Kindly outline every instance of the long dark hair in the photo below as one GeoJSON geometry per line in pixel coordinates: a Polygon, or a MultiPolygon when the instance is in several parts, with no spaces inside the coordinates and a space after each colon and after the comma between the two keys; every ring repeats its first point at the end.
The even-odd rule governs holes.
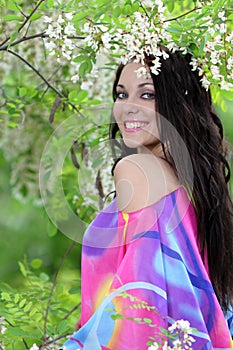
{"type": "MultiPolygon", "coordinates": [[[[200,82],[201,78],[197,71],[192,71],[191,63],[191,55],[187,54],[185,56],[178,52],[172,53],[165,49],[170,57],[164,60],[161,56],[161,71],[158,76],[151,73],[156,95],[156,110],[163,116],[160,129],[160,137],[165,158],[171,163],[181,182],[188,190],[192,189],[191,198],[197,214],[198,234],[199,245],[203,260],[207,253],[210,278],[217,297],[223,310],[226,311],[233,296],[233,206],[227,184],[230,178],[230,168],[226,158],[227,151],[223,137],[223,130],[221,121],[213,109],[210,93],[204,89],[200,82]],[[178,132],[186,147],[192,164],[193,176],[189,176],[190,172],[182,155],[182,150],[179,143],[172,133],[171,128],[167,128],[163,119],[171,123],[178,132]]],[[[121,157],[133,152],[120,141],[115,139],[119,131],[117,124],[112,120],[110,127],[110,139],[116,142],[115,146],[119,146],[122,151],[121,157]]],[[[116,73],[116,77],[113,87],[113,99],[116,100],[116,87],[124,66],[120,65],[116,73]]],[[[151,67],[153,57],[145,57],[145,63],[151,67]]]]}

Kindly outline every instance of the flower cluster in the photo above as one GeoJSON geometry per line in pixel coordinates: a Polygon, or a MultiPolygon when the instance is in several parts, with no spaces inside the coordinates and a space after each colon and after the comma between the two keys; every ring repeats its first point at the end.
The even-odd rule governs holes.
{"type": "Polygon", "coordinates": [[[50,55],[55,55],[60,64],[62,56],[68,60],[71,60],[73,50],[75,47],[74,43],[70,37],[75,35],[76,31],[71,21],[73,17],[73,13],[67,13],[65,14],[60,14],[56,20],[54,20],[50,17],[44,15],[44,22],[48,24],[48,28],[46,29],[45,34],[52,40],[45,40],[45,45],[46,49],[50,52],[50,55]]]}
{"type": "Polygon", "coordinates": [[[172,347],[168,345],[168,340],[167,342],[166,340],[161,349],[160,345],[156,342],[147,349],[149,350],[160,350],[158,349],[167,350],[192,350],[192,346],[195,341],[195,340],[191,335],[193,330],[190,326],[190,325],[189,321],[181,320],[176,320],[168,329],[168,330],[173,339],[172,342],[172,347]]]}
{"type": "MultiPolygon", "coordinates": [[[[227,13],[224,3],[216,15],[213,4],[215,0],[207,1],[197,1],[194,9],[180,16],[182,19],[180,23],[169,17],[169,13],[162,0],[142,0],[137,11],[128,16],[122,16],[120,21],[105,22],[102,18],[97,22],[87,17],[80,25],[80,33],[85,37],[79,47],[79,51],[73,64],[86,52],[88,59],[92,61],[92,66],[99,54],[104,54],[108,57],[118,57],[120,62],[125,64],[131,60],[144,65],[138,72],[139,76],[149,74],[145,66],[145,55],[154,57],[150,69],[153,74],[159,75],[161,67],[161,58],[166,59],[170,56],[160,48],[165,45],[171,52],[178,50],[184,54],[191,53],[193,57],[191,69],[198,71],[203,86],[207,91],[211,83],[215,83],[223,90],[233,89],[233,35],[228,26],[227,13]],[[195,27],[195,18],[200,18],[198,27],[195,27]]],[[[72,14],[59,16],[56,22],[46,16],[45,20],[49,25],[45,33],[52,39],[45,44],[52,55],[57,53],[58,60],[62,56],[71,60],[75,47],[73,41],[68,37],[75,34],[75,29],[72,23],[72,14]]],[[[77,72],[71,80],[75,83],[79,78],[80,64],[75,63],[77,72]]],[[[91,80],[93,75],[90,69],[86,80],[85,89],[89,87],[87,81],[91,80]]]]}

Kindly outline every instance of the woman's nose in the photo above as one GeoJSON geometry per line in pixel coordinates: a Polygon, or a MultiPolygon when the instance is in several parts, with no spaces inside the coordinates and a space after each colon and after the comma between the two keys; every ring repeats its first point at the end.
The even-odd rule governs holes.
{"type": "Polygon", "coordinates": [[[128,115],[132,114],[136,114],[138,112],[139,108],[139,106],[135,103],[130,101],[126,101],[128,102],[125,102],[124,107],[124,114],[128,115]]]}

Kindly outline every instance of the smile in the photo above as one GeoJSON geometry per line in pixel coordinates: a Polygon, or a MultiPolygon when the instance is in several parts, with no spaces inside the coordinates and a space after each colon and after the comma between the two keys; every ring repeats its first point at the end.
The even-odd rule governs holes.
{"type": "Polygon", "coordinates": [[[125,121],[124,124],[124,128],[125,126],[126,131],[137,131],[141,129],[149,124],[148,122],[136,121],[125,121]]]}

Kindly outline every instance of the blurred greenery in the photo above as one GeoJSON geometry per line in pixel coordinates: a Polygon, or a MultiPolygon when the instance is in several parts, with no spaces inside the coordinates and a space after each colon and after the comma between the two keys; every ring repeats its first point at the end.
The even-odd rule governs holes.
{"type": "MultiPolygon", "coordinates": [[[[30,201],[25,203],[15,198],[12,194],[12,189],[9,182],[11,169],[10,164],[6,161],[0,152],[0,165],[1,169],[0,184],[0,190],[1,194],[0,199],[1,214],[0,221],[0,245],[1,249],[0,260],[0,280],[11,284],[16,287],[22,283],[22,277],[19,273],[18,261],[21,261],[25,254],[29,261],[36,257],[42,259],[45,269],[50,275],[55,272],[62,256],[72,241],[60,233],[56,233],[56,229],[50,221],[43,207],[36,206],[30,201]]],[[[80,267],[80,251],[81,247],[78,243],[66,260],[66,268],[77,271],[80,267]]]]}

